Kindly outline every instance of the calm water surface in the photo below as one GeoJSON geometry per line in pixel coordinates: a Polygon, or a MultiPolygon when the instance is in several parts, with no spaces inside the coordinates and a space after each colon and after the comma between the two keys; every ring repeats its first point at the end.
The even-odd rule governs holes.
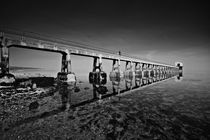
{"type": "MultiPolygon", "coordinates": [[[[95,96],[99,97],[99,95],[94,94],[94,85],[89,83],[86,76],[80,76],[77,85],[79,92],[73,92],[68,99],[65,109],[60,108],[62,105],[62,100],[61,95],[57,92],[51,96],[39,99],[32,96],[29,101],[24,98],[19,98],[10,107],[4,106],[2,116],[4,117],[1,124],[2,128],[2,139],[13,139],[17,138],[22,139],[178,139],[210,139],[210,79],[204,74],[184,74],[184,77],[182,81],[176,82],[174,77],[172,78],[127,92],[121,93],[115,96],[111,96],[100,100],[94,100],[95,96]],[[38,109],[34,111],[29,111],[28,106],[29,103],[37,99],[40,105],[38,109]]],[[[118,88],[109,80],[101,90],[107,90],[106,94],[113,94],[113,86],[115,90],[118,88]]],[[[126,85],[126,81],[121,81],[119,86],[118,86],[121,91],[135,87],[135,79],[133,82],[126,85]]]]}

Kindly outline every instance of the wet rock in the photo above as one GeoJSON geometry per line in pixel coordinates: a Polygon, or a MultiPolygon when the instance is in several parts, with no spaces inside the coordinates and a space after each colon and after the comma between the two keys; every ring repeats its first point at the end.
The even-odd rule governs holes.
{"type": "Polygon", "coordinates": [[[37,89],[37,87],[36,83],[33,83],[32,85],[32,89],[35,90],[37,89]]]}
{"type": "Polygon", "coordinates": [[[123,131],[124,128],[122,127],[116,127],[116,131],[119,132],[123,131]]]}
{"type": "Polygon", "coordinates": [[[98,93],[102,94],[106,94],[107,90],[108,91],[107,87],[103,86],[101,86],[97,89],[98,93]]]}
{"type": "Polygon", "coordinates": [[[71,115],[72,116],[67,117],[71,120],[75,119],[75,117],[71,115]]]}
{"type": "Polygon", "coordinates": [[[31,100],[33,98],[29,96],[24,99],[28,100],[31,100]]]}
{"type": "Polygon", "coordinates": [[[15,80],[15,76],[12,74],[0,74],[0,86],[6,87],[9,86],[14,86],[15,80]]]}
{"type": "Polygon", "coordinates": [[[55,137],[55,140],[62,140],[62,138],[60,137],[55,137]]]}
{"type": "Polygon", "coordinates": [[[79,87],[75,87],[74,92],[80,92],[80,88],[79,87]]]}
{"type": "Polygon", "coordinates": [[[30,103],[29,108],[29,110],[33,110],[38,108],[39,107],[39,103],[37,101],[33,101],[35,102],[30,103]]]}
{"type": "Polygon", "coordinates": [[[86,90],[91,89],[89,87],[85,87],[84,90],[86,90]]]}
{"type": "Polygon", "coordinates": [[[29,88],[19,88],[15,90],[19,93],[21,93],[28,92],[29,90],[29,88]]]}

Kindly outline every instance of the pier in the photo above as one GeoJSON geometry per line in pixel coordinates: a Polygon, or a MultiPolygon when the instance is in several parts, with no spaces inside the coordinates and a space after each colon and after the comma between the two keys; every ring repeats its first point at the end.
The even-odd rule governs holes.
{"type": "Polygon", "coordinates": [[[45,51],[50,52],[58,53],[62,54],[61,71],[59,71],[57,77],[59,82],[76,82],[76,77],[75,72],[72,71],[71,58],[72,55],[77,55],[85,57],[93,57],[93,70],[89,74],[89,81],[106,81],[107,77],[107,73],[103,72],[103,60],[106,59],[113,61],[112,70],[109,74],[109,78],[115,77],[119,78],[124,77],[153,77],[157,75],[168,74],[177,75],[182,72],[183,64],[179,62],[175,65],[171,65],[149,61],[147,61],[134,57],[123,55],[120,51],[119,53],[115,53],[104,50],[97,49],[83,44],[57,39],[52,38],[32,33],[20,32],[2,29],[0,30],[1,64],[1,79],[5,75],[9,75],[12,77],[9,72],[9,48],[14,47],[45,51]],[[125,61],[126,63],[124,71],[120,70],[122,69],[120,63],[125,61]]]}

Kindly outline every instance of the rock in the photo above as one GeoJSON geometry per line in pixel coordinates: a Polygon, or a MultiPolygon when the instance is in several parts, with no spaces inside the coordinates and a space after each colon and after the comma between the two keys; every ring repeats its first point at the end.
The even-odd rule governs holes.
{"type": "Polygon", "coordinates": [[[86,90],[91,89],[88,87],[83,88],[86,90]]]}
{"type": "Polygon", "coordinates": [[[15,90],[19,93],[24,93],[29,91],[31,89],[27,88],[18,88],[15,90]]]}
{"type": "Polygon", "coordinates": [[[37,101],[33,101],[35,102],[30,103],[29,108],[29,110],[33,110],[38,108],[39,107],[39,103],[37,101]]]}
{"type": "Polygon", "coordinates": [[[37,87],[36,83],[33,83],[32,88],[34,90],[38,89],[37,88],[37,87]]]}
{"type": "Polygon", "coordinates": [[[31,100],[33,98],[29,96],[24,99],[28,100],[31,100]]]}
{"type": "Polygon", "coordinates": [[[123,131],[124,128],[122,127],[116,127],[116,131],[119,132],[123,131]]]}
{"type": "Polygon", "coordinates": [[[103,86],[99,86],[101,87],[97,88],[98,93],[101,94],[106,94],[107,90],[108,91],[107,87],[103,86]]]}
{"type": "Polygon", "coordinates": [[[15,81],[15,76],[12,74],[0,74],[0,85],[5,86],[9,86],[14,85],[15,81]]]}
{"type": "Polygon", "coordinates": [[[79,92],[80,90],[80,88],[79,87],[75,87],[74,92],[79,92]]]}

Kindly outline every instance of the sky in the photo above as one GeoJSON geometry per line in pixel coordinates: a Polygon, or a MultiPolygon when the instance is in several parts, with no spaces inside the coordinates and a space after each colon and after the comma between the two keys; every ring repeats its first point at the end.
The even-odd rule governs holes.
{"type": "MultiPolygon", "coordinates": [[[[210,69],[209,56],[210,45],[209,22],[208,4],[203,1],[192,1],[166,0],[154,1],[150,0],[146,1],[124,0],[111,0],[113,1],[93,0],[87,1],[77,0],[65,2],[61,0],[56,2],[48,1],[23,1],[19,0],[3,4],[0,9],[1,17],[0,27],[5,28],[9,28],[39,33],[45,35],[49,35],[53,37],[86,44],[96,48],[102,48],[116,52],[120,51],[124,54],[126,54],[173,65],[176,61],[183,62],[185,72],[194,73],[208,73],[210,69]]],[[[43,67],[51,69],[60,70],[60,66],[61,58],[60,54],[56,54],[15,48],[10,48],[10,65],[21,66],[43,67]]],[[[91,70],[92,64],[92,59],[88,58],[72,56],[73,70],[78,71],[87,67],[91,70]],[[88,65],[77,65],[84,63],[88,65]]]]}

